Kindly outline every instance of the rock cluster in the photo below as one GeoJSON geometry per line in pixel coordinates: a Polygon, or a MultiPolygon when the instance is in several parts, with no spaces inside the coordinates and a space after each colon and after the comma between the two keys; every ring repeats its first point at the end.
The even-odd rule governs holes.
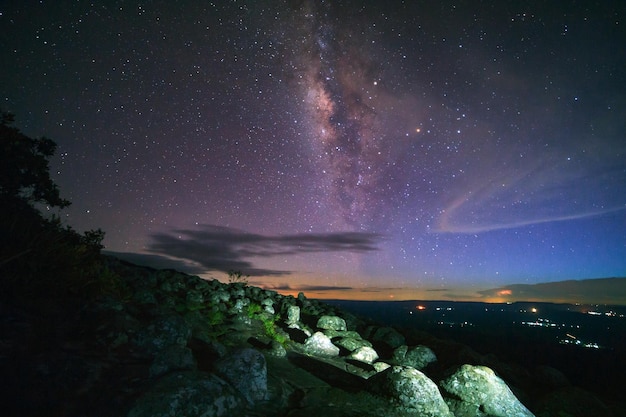
{"type": "MultiPolygon", "coordinates": [[[[123,278],[125,287],[120,296],[110,298],[88,312],[92,350],[96,353],[86,359],[80,352],[69,366],[81,366],[83,380],[92,384],[75,397],[77,404],[72,407],[55,405],[66,410],[64,415],[191,416],[281,415],[372,416],[384,415],[462,417],[511,416],[528,417],[533,415],[518,399],[502,378],[489,367],[457,362],[440,363],[435,352],[423,344],[409,344],[406,337],[395,328],[376,325],[300,294],[293,297],[239,283],[222,283],[216,280],[209,281],[170,270],[155,270],[133,266],[112,258],[109,267],[123,278]]],[[[14,405],[15,413],[32,414],[50,404],[14,405]]]]}

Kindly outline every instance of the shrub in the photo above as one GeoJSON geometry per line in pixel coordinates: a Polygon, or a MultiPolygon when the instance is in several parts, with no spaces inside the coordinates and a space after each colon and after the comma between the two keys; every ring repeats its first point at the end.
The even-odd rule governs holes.
{"type": "Polygon", "coordinates": [[[208,324],[212,326],[217,326],[223,324],[225,318],[224,313],[219,310],[211,310],[207,312],[208,324]]]}
{"type": "Polygon", "coordinates": [[[249,275],[243,275],[242,271],[229,270],[228,273],[228,282],[232,284],[237,283],[241,283],[247,286],[248,282],[249,275]]]}
{"type": "Polygon", "coordinates": [[[288,339],[285,335],[277,330],[276,322],[280,317],[276,315],[269,316],[261,315],[261,319],[267,336],[284,346],[288,339]]]}
{"type": "Polygon", "coordinates": [[[248,316],[249,318],[253,318],[254,316],[262,311],[262,307],[260,304],[256,303],[251,303],[248,307],[248,316]]]}

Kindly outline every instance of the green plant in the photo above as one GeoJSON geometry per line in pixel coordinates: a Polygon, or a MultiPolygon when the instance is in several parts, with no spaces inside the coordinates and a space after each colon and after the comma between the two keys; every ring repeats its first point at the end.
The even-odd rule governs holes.
{"type": "Polygon", "coordinates": [[[276,321],[279,319],[279,316],[273,316],[267,317],[262,315],[261,320],[263,324],[266,335],[272,339],[283,345],[287,342],[287,338],[284,334],[277,331],[276,321]]]}
{"type": "Polygon", "coordinates": [[[217,326],[223,324],[224,322],[225,317],[222,311],[218,310],[211,310],[207,313],[208,323],[209,325],[213,326],[217,326]]]}
{"type": "Polygon", "coordinates": [[[207,335],[209,339],[214,340],[227,333],[227,327],[223,325],[225,321],[225,316],[223,312],[217,309],[211,309],[204,313],[206,316],[208,325],[205,330],[207,335]]]}
{"type": "Polygon", "coordinates": [[[247,286],[248,282],[249,275],[244,275],[241,271],[229,270],[228,273],[228,282],[232,284],[235,283],[242,283],[247,286]]]}
{"type": "Polygon", "coordinates": [[[247,310],[248,316],[249,318],[253,318],[256,314],[261,312],[262,310],[262,308],[260,304],[256,303],[251,303],[248,307],[248,312],[247,310]]]}

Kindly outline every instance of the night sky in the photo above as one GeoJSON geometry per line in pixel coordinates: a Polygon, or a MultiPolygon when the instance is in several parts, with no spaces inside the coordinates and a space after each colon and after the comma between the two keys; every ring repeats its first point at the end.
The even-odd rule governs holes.
{"type": "Polygon", "coordinates": [[[65,222],[80,231],[101,228],[106,232],[105,249],[131,260],[226,280],[230,268],[250,275],[250,283],[291,293],[302,290],[311,297],[386,299],[486,299],[478,292],[510,285],[577,279],[626,276],[626,2],[617,1],[163,1],[0,1],[0,107],[17,115],[15,125],[28,135],[50,137],[60,145],[51,165],[53,177],[72,206],[60,212],[65,222]]]}

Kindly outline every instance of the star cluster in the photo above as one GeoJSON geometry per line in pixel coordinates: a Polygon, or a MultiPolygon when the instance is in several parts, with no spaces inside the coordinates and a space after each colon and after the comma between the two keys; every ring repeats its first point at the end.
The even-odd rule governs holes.
{"type": "Polygon", "coordinates": [[[63,0],[56,2],[4,2],[0,7],[1,108],[16,114],[17,125],[28,135],[52,137],[60,146],[53,163],[55,180],[73,205],[62,214],[77,230],[104,228],[107,249],[137,260],[172,262],[200,274],[219,276],[231,266],[249,270],[257,284],[286,289],[327,286],[364,291],[373,299],[404,291],[405,297],[472,298],[477,290],[510,284],[626,275],[626,51],[626,6],[613,2],[595,4],[561,1],[543,3],[447,1],[437,2],[302,1],[138,2],[129,0],[92,2],[63,0]]]}

